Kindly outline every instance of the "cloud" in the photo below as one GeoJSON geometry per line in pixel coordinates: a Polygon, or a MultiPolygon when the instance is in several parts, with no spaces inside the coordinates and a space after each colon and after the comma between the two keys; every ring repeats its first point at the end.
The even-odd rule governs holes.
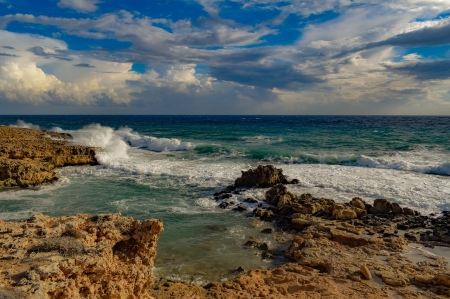
{"type": "Polygon", "coordinates": [[[323,80],[312,75],[308,75],[290,65],[273,63],[265,65],[257,64],[250,64],[246,64],[217,67],[211,67],[211,75],[220,80],[236,82],[241,84],[261,87],[269,89],[273,88],[295,90],[315,83],[322,82],[323,80]]]}
{"type": "Polygon", "coordinates": [[[20,57],[18,55],[5,53],[0,53],[0,56],[13,57],[20,57]]]}
{"type": "Polygon", "coordinates": [[[81,63],[73,65],[76,67],[89,68],[95,68],[95,66],[93,66],[87,63],[81,63]]]}
{"type": "Polygon", "coordinates": [[[386,69],[389,71],[408,76],[411,76],[419,80],[441,80],[450,79],[450,60],[438,60],[434,61],[423,61],[411,63],[407,62],[408,63],[390,64],[385,65],[386,69]]]}
{"type": "Polygon", "coordinates": [[[57,5],[61,8],[67,8],[75,10],[79,12],[84,12],[84,13],[97,11],[98,7],[97,5],[100,1],[98,0],[60,0],[57,5]]]}
{"type": "Polygon", "coordinates": [[[73,60],[65,55],[63,55],[56,53],[51,53],[45,52],[44,48],[43,48],[39,46],[36,46],[29,49],[27,50],[37,56],[43,57],[46,58],[55,58],[60,60],[71,61],[73,60]]]}

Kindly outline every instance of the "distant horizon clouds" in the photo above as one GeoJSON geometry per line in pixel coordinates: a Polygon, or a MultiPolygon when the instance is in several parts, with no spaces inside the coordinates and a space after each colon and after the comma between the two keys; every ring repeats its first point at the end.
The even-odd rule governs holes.
{"type": "Polygon", "coordinates": [[[390,1],[362,0],[138,0],[131,1],[107,0],[0,0],[0,114],[283,114],[446,115],[450,114],[450,1],[434,0],[394,0],[390,1]]]}

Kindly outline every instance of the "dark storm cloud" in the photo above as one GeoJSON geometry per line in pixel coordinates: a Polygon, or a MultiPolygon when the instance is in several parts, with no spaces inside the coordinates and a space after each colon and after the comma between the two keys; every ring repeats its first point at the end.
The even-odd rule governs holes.
{"type": "Polygon", "coordinates": [[[14,50],[15,48],[11,46],[3,46],[3,48],[7,49],[14,50]]]}
{"type": "Polygon", "coordinates": [[[281,65],[272,65],[268,66],[254,65],[250,65],[211,67],[211,76],[220,80],[236,82],[240,84],[255,86],[272,89],[273,88],[294,90],[298,89],[307,84],[310,84],[323,82],[323,80],[314,76],[308,75],[294,69],[292,65],[283,64],[281,65]]]}
{"type": "Polygon", "coordinates": [[[73,65],[76,67],[87,68],[95,68],[95,66],[93,66],[87,63],[81,63],[73,65]]]}
{"type": "Polygon", "coordinates": [[[387,70],[405,75],[414,77],[420,80],[442,80],[450,78],[450,60],[440,60],[436,61],[417,62],[404,65],[400,66],[385,66],[387,70]]]}
{"type": "Polygon", "coordinates": [[[20,56],[12,54],[4,53],[0,53],[0,56],[13,57],[20,57],[20,56]]]}
{"type": "Polygon", "coordinates": [[[357,52],[379,47],[386,46],[411,47],[424,47],[445,45],[450,44],[450,23],[448,24],[432,27],[424,28],[406,33],[400,34],[387,39],[382,41],[370,43],[341,53],[335,56],[335,58],[339,58],[357,52]]]}
{"type": "Polygon", "coordinates": [[[49,53],[45,52],[43,48],[38,46],[37,46],[29,49],[27,50],[37,56],[43,57],[46,58],[55,58],[61,60],[68,61],[72,61],[72,59],[67,57],[63,55],[61,51],[56,51],[61,53],[62,54],[57,54],[49,53]]]}

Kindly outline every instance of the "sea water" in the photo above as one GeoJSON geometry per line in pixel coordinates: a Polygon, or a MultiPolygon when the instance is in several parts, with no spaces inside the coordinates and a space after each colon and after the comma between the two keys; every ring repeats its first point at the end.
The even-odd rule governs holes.
{"type": "MultiPolygon", "coordinates": [[[[292,192],[298,194],[308,192],[318,197],[332,198],[344,202],[358,195],[369,202],[377,198],[385,198],[427,214],[450,210],[450,117],[327,116],[0,116],[0,124],[67,132],[74,136],[73,144],[97,146],[103,149],[96,154],[100,165],[92,167],[67,167],[60,170],[61,178],[55,185],[0,192],[0,219],[7,220],[25,219],[36,213],[58,216],[80,213],[92,214],[118,212],[136,219],[157,218],[163,221],[165,230],[160,236],[154,274],[158,277],[178,278],[200,284],[232,277],[236,268],[269,268],[285,262],[282,257],[263,261],[256,250],[245,248],[242,244],[251,239],[266,242],[272,248],[282,247],[271,234],[261,234],[261,230],[269,226],[243,213],[219,208],[212,194],[231,184],[243,171],[261,164],[272,164],[283,169],[288,176],[299,180],[299,184],[288,186],[292,192]]],[[[265,189],[254,189],[235,195],[230,200],[242,203],[247,196],[263,200],[265,189]]],[[[255,204],[247,204],[250,212],[255,204]]]]}

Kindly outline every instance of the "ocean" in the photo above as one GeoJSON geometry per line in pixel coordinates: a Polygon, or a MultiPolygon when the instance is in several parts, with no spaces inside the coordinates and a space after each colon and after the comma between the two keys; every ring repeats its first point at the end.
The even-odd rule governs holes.
{"type": "MultiPolygon", "coordinates": [[[[156,218],[163,220],[165,230],[160,236],[154,272],[157,277],[181,279],[200,284],[232,278],[234,269],[270,268],[286,261],[281,257],[270,260],[262,260],[255,250],[241,246],[248,240],[259,240],[268,243],[270,248],[281,248],[287,244],[275,242],[273,234],[261,234],[261,230],[271,226],[249,216],[251,211],[257,204],[247,204],[249,211],[242,213],[220,208],[212,195],[234,182],[241,172],[262,164],[272,164],[282,169],[287,176],[300,180],[298,185],[288,185],[292,192],[298,194],[308,192],[317,197],[328,197],[344,203],[357,195],[369,202],[377,198],[384,198],[427,214],[450,210],[450,117],[388,116],[0,116],[0,124],[67,132],[73,134],[75,144],[103,147],[96,157],[102,165],[91,167],[67,167],[60,170],[61,178],[55,185],[26,189],[6,190],[0,191],[0,220],[23,220],[37,213],[56,216],[84,213],[94,214],[118,212],[136,219],[156,218]]],[[[262,200],[266,189],[254,189],[233,196],[230,200],[242,202],[249,197],[262,200]]]]}

